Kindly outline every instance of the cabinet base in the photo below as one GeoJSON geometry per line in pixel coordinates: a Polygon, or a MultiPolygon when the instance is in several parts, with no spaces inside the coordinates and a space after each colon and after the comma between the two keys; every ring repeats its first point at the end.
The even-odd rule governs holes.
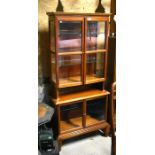
{"type": "Polygon", "coordinates": [[[110,131],[110,126],[107,122],[103,122],[103,123],[95,125],[89,126],[90,127],[85,127],[85,128],[70,132],[66,133],[60,134],[58,137],[59,150],[61,150],[62,141],[68,139],[79,136],[83,135],[87,133],[88,133],[101,129],[104,131],[105,135],[105,136],[109,136],[108,135],[110,131]]]}

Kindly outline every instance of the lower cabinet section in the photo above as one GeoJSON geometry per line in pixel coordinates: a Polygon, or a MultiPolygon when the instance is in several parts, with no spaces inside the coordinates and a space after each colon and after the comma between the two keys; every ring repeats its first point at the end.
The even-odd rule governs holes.
{"type": "Polygon", "coordinates": [[[108,100],[108,95],[106,96],[95,99],[84,100],[80,102],[67,103],[69,104],[59,106],[60,110],[60,114],[59,118],[60,122],[59,121],[60,127],[60,134],[66,133],[78,130],[91,126],[96,125],[102,123],[106,121],[106,117],[108,100]]]}
{"type": "Polygon", "coordinates": [[[62,101],[62,96],[56,103],[57,112],[58,120],[58,130],[59,128],[58,140],[60,148],[61,148],[61,144],[63,140],[64,140],[82,135],[88,133],[99,130],[100,129],[104,131],[105,135],[108,135],[110,130],[110,126],[107,122],[107,118],[108,100],[109,92],[102,91],[99,91],[100,93],[94,93],[99,96],[94,96],[93,94],[89,95],[81,93],[81,96],[78,96],[79,101],[74,101],[74,97],[69,95],[64,96],[62,101]],[[102,95],[101,92],[103,93],[102,95]]]}

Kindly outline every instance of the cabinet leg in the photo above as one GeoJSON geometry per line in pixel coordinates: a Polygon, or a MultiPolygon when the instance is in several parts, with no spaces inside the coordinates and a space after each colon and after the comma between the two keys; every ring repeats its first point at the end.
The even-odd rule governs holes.
{"type": "Polygon", "coordinates": [[[60,140],[58,140],[58,145],[59,151],[61,151],[62,141],[60,140]]]}
{"type": "Polygon", "coordinates": [[[114,136],[112,136],[112,155],[116,155],[116,137],[114,136]]]}
{"type": "Polygon", "coordinates": [[[110,132],[110,125],[108,124],[104,130],[105,136],[108,136],[110,132]]]}

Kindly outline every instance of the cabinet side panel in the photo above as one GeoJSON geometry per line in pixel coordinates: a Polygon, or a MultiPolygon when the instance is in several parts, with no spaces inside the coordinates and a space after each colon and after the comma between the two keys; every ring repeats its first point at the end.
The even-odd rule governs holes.
{"type": "Polygon", "coordinates": [[[55,25],[54,20],[50,20],[49,23],[49,28],[50,42],[50,50],[51,52],[55,52],[55,25]]]}

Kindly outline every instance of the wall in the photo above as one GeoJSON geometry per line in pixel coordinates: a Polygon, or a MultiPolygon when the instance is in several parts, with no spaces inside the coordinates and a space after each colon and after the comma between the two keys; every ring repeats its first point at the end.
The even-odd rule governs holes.
{"type": "MultiPolygon", "coordinates": [[[[48,46],[49,48],[48,41],[48,19],[46,13],[47,12],[55,12],[57,6],[58,0],[39,0],[38,3],[38,25],[38,48],[39,52],[38,57],[38,74],[39,78],[45,77],[49,77],[50,75],[50,69],[49,71],[50,65],[49,55],[48,46]]],[[[98,3],[98,0],[61,0],[62,3],[64,7],[64,11],[67,12],[86,12],[93,13],[97,7],[98,3]]]]}

